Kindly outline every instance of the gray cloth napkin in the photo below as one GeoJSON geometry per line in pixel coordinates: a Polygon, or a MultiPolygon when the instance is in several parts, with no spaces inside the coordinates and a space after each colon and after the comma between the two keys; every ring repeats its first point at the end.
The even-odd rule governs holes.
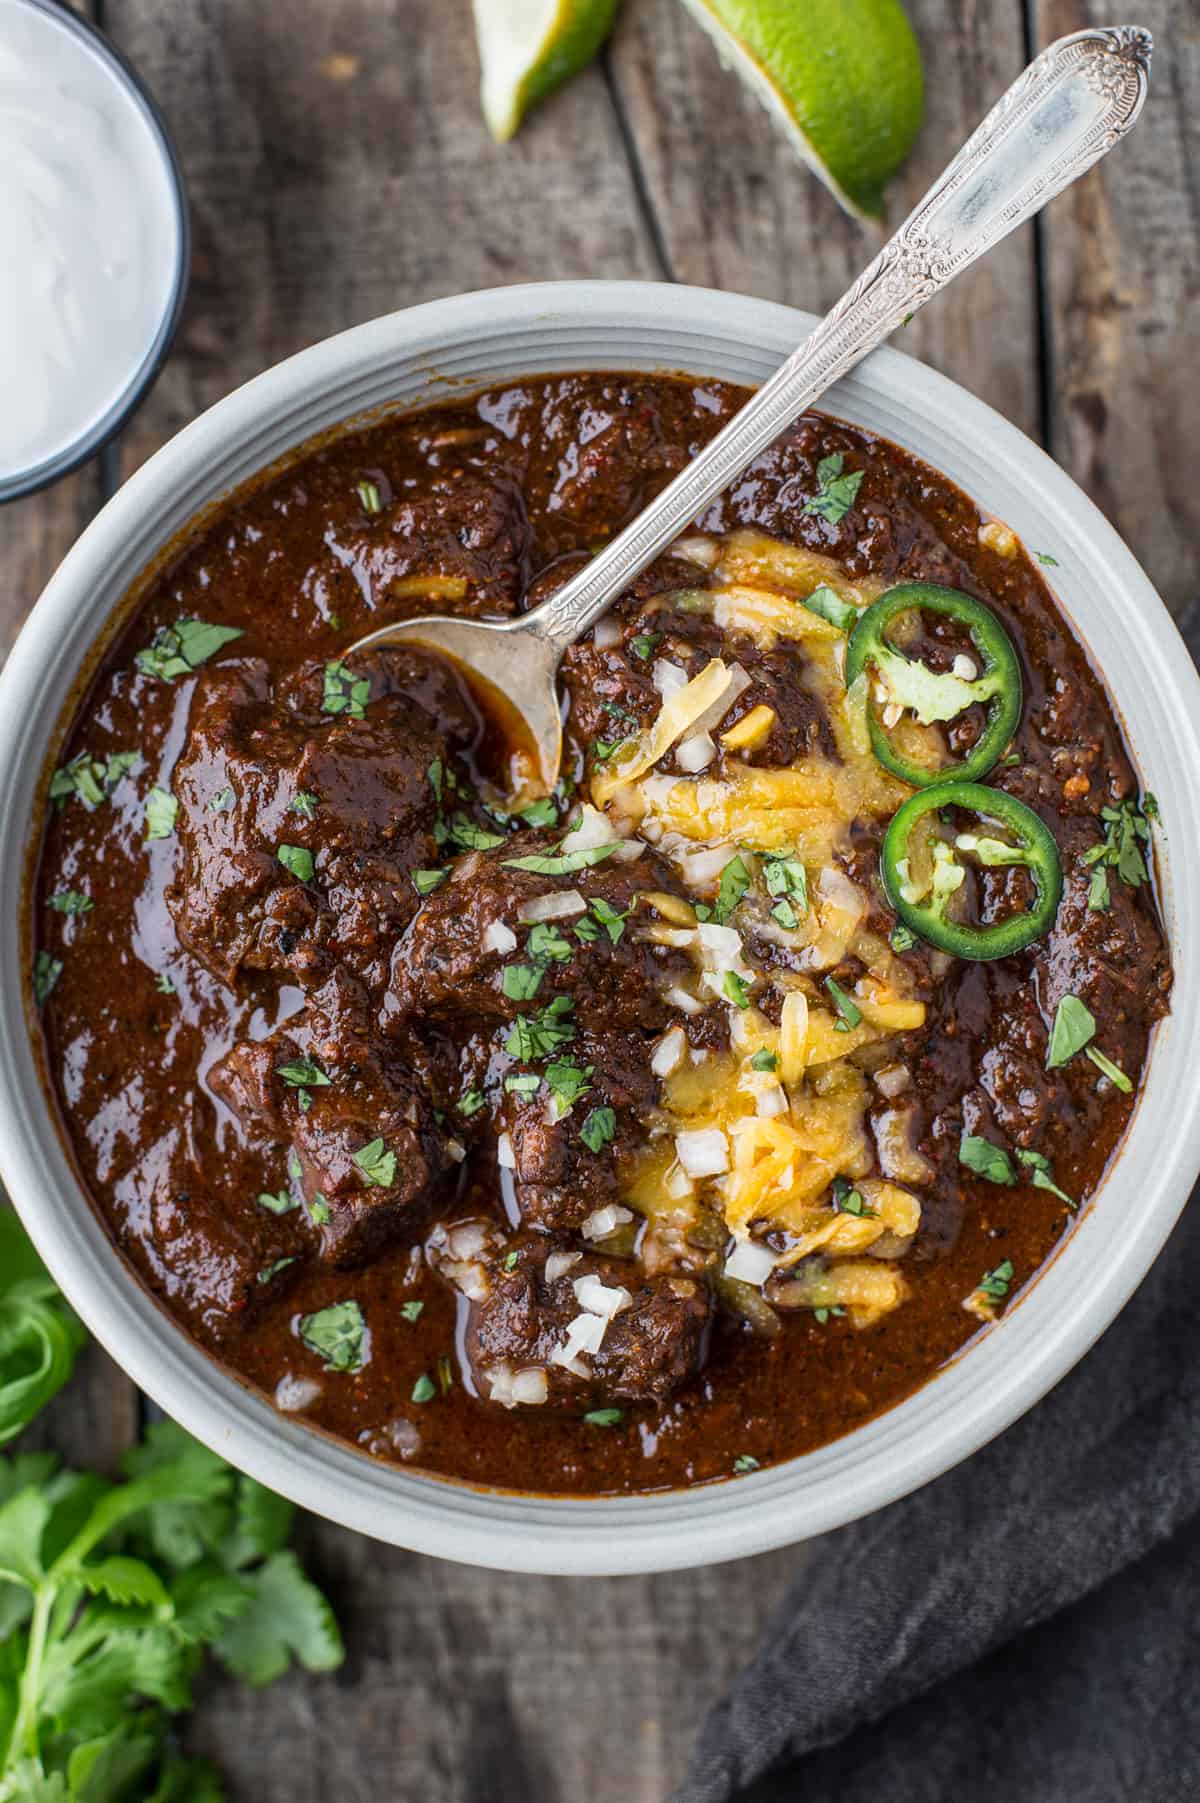
{"type": "MultiPolygon", "coordinates": [[[[950,1798],[1004,1803],[1195,1803],[1200,1793],[1200,1189],[1145,1283],[1091,1353],[1034,1411],[966,1463],[902,1502],[824,1539],[770,1624],[761,1650],[706,1721],[676,1803],[784,1803],[940,1803],[950,1798]]],[[[1184,620],[1185,637],[1200,662],[1199,603],[1184,620]]]]}

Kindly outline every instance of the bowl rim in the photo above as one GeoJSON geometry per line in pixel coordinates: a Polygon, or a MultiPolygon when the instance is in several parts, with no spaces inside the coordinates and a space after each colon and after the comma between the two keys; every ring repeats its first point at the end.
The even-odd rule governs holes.
{"type": "MultiPolygon", "coordinates": [[[[755,1554],[850,1522],[944,1472],[1004,1429],[1067,1373],[1124,1305],[1165,1241],[1200,1169],[1200,1113],[1192,1105],[1200,1059],[1200,957],[1190,949],[1200,922],[1200,680],[1165,608],[1118,534],[1064,472],[1009,422],[947,378],[886,347],[824,397],[823,410],[854,420],[864,412],[895,419],[871,427],[939,465],[979,501],[982,484],[1006,482],[1048,521],[1078,576],[1062,577],[1099,632],[1115,631],[1088,591],[1102,575],[1115,616],[1137,621],[1127,665],[1108,681],[1135,741],[1153,754],[1155,789],[1170,796],[1168,855],[1160,867],[1176,972],[1175,1012],[1156,1033],[1148,1077],[1120,1157],[1062,1248],[996,1327],[981,1335],[910,1398],[823,1448],[731,1482],[628,1497],[549,1497],[485,1490],[383,1464],[283,1416],[194,1345],[135,1278],[100,1226],[70,1165],[38,1080],[23,1007],[21,907],[19,872],[41,769],[57,734],[48,692],[75,677],[114,609],[105,574],[140,547],[161,545],[215,493],[214,474],[239,446],[249,469],[274,462],[280,451],[252,462],[260,442],[303,444],[319,427],[286,436],[307,408],[370,373],[445,367],[453,347],[489,340],[530,347],[519,368],[530,377],[555,367],[687,369],[687,359],[632,354],[638,331],[683,343],[708,336],[719,361],[749,346],[766,373],[816,324],[811,315],[748,297],[645,281],[538,283],[455,296],[385,316],[313,345],[232,392],[166,444],[119,491],[76,542],[33,610],[0,677],[0,1172],[41,1254],[80,1317],[134,1381],[196,1436],[270,1487],[331,1520],[414,1550],[502,1569],[581,1575],[663,1571],[755,1554]],[[538,355],[534,345],[583,326],[612,346],[611,356],[573,364],[538,355]],[[978,481],[970,488],[954,468],[978,446],[978,481]],[[943,434],[940,457],[920,448],[922,434],[943,434]]],[[[462,385],[463,393],[489,385],[487,374],[462,385]]]]}

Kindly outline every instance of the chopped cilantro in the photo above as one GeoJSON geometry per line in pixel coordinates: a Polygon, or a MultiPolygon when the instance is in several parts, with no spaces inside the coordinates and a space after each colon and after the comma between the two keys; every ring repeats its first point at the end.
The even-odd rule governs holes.
{"type": "Polygon", "coordinates": [[[365,710],[370,698],[370,682],[368,678],[353,678],[342,660],[332,660],[324,665],[321,711],[334,716],[344,715],[361,720],[365,715],[365,710]]]}
{"type": "Polygon", "coordinates": [[[33,991],[36,1004],[42,1006],[55,988],[63,969],[63,962],[43,949],[37,953],[34,964],[33,977],[33,991]]]}
{"type": "Polygon", "coordinates": [[[817,469],[818,494],[804,500],[801,511],[806,514],[817,515],[833,525],[838,525],[854,505],[863,477],[863,471],[844,472],[844,456],[840,451],[822,458],[817,469]]]}
{"type": "Polygon", "coordinates": [[[1096,1033],[1096,1022],[1088,1007],[1073,994],[1067,993],[1061,999],[1056,1009],[1049,1037],[1046,1067],[1051,1070],[1061,1067],[1088,1045],[1096,1033]]]}
{"type": "Polygon", "coordinates": [[[485,1099],[482,1093],[476,1088],[469,1088],[459,1099],[456,1104],[457,1111],[465,1118],[469,1118],[485,1106],[485,1099]]]}
{"type": "Polygon", "coordinates": [[[760,1463],[755,1456],[747,1454],[742,1454],[735,1459],[732,1469],[735,1474],[742,1475],[747,1474],[760,1468],[760,1463]]]}
{"type": "Polygon", "coordinates": [[[823,584],[801,600],[801,605],[842,632],[848,634],[852,631],[859,618],[859,610],[841,598],[827,585],[823,584]]]}
{"type": "Polygon", "coordinates": [[[976,1174],[995,1184],[1010,1186],[1017,1181],[1010,1157],[1004,1148],[979,1135],[964,1134],[960,1141],[959,1162],[976,1174]]]}
{"type": "Polygon", "coordinates": [[[914,949],[918,942],[917,937],[907,926],[901,923],[895,927],[890,937],[890,943],[892,950],[898,954],[903,954],[914,949]]]}
{"type": "Polygon", "coordinates": [[[1030,1181],[1036,1187],[1044,1189],[1056,1195],[1073,1210],[1077,1205],[1075,1201],[1053,1181],[1052,1167],[1048,1159],[1039,1152],[1018,1148],[1016,1155],[1020,1163],[1030,1171],[1030,1181]]]}
{"type": "Polygon", "coordinates": [[[1140,845],[1150,842],[1149,818],[1157,818],[1157,804],[1152,796],[1146,799],[1152,804],[1153,812],[1126,799],[1118,807],[1104,806],[1100,812],[1102,840],[1083,854],[1083,864],[1093,869],[1087,904],[1089,911],[1107,911],[1110,905],[1109,871],[1114,870],[1127,887],[1136,888],[1149,881],[1149,871],[1140,845]]]}
{"type": "Polygon", "coordinates": [[[182,619],[156,633],[151,645],[138,653],[135,659],[136,666],[142,673],[167,681],[190,673],[226,644],[244,635],[242,629],[218,626],[195,619],[182,619]]]}
{"type": "Polygon", "coordinates": [[[397,1159],[394,1151],[386,1148],[382,1137],[377,1137],[352,1155],[352,1161],[356,1166],[364,1183],[369,1186],[390,1187],[395,1181],[397,1159]]]}
{"type": "Polygon", "coordinates": [[[545,1075],[548,1085],[560,1112],[565,1113],[590,1089],[590,1080],[594,1073],[593,1066],[582,1067],[569,1060],[556,1060],[546,1066],[545,1075]]]}
{"type": "Polygon", "coordinates": [[[537,922],[530,929],[527,941],[527,951],[530,957],[541,964],[550,961],[564,962],[569,960],[573,954],[573,947],[552,922],[537,922]]]}
{"type": "Polygon", "coordinates": [[[618,1426],[624,1418],[624,1411],[616,1407],[605,1407],[586,1412],[582,1418],[585,1424],[597,1427],[608,1428],[618,1426]]]}
{"type": "Polygon", "coordinates": [[[733,970],[728,970],[723,974],[722,989],[727,1000],[739,1009],[747,1009],[750,1003],[748,980],[733,970]]]}
{"type": "Polygon", "coordinates": [[[602,896],[591,897],[589,905],[591,913],[607,933],[610,940],[614,945],[619,942],[625,930],[624,923],[634,911],[632,907],[622,911],[617,910],[602,896]]]}
{"type": "Polygon", "coordinates": [[[308,882],[314,877],[314,862],[312,853],[306,848],[289,844],[280,844],[277,849],[278,862],[301,882],[308,882]]]}
{"type": "Polygon", "coordinates": [[[720,873],[717,896],[713,910],[713,918],[718,924],[726,921],[740,903],[749,889],[751,880],[750,873],[742,857],[737,854],[725,864],[720,873]]]}
{"type": "Polygon", "coordinates": [[[1127,1094],[1132,1093],[1133,1085],[1131,1081],[1123,1071],[1101,1051],[1093,1045],[1086,1047],[1086,1055],[1120,1092],[1127,1094]]]}
{"type": "Polygon", "coordinates": [[[862,1218],[877,1218],[877,1212],[867,1206],[861,1193],[845,1178],[839,1176],[834,1179],[831,1187],[837,1212],[843,1213],[862,1218]]]}
{"type": "Polygon", "coordinates": [[[323,1194],[319,1193],[307,1206],[307,1211],[313,1224],[321,1226],[329,1223],[331,1216],[331,1212],[327,1201],[323,1194]]]}
{"type": "Polygon", "coordinates": [[[236,794],[231,785],[225,785],[213,796],[208,805],[208,811],[212,813],[222,813],[232,811],[236,804],[236,794]]]}
{"type": "Polygon", "coordinates": [[[540,1088],[541,1078],[535,1073],[514,1073],[506,1077],[504,1084],[506,1092],[530,1098],[540,1088]]]}
{"type": "Polygon", "coordinates": [[[260,1192],[257,1197],[258,1204],[274,1214],[279,1215],[293,1211],[299,1206],[298,1200],[285,1189],[281,1189],[278,1193],[260,1192]]]}
{"type": "Polygon", "coordinates": [[[545,972],[543,966],[535,964],[511,964],[504,968],[502,974],[502,990],[506,998],[516,1001],[526,1001],[536,996],[545,972]]]}
{"type": "Polygon", "coordinates": [[[512,1272],[516,1267],[519,1261],[519,1250],[513,1249],[505,1254],[503,1261],[503,1267],[506,1272],[512,1272]]]}
{"type": "Polygon", "coordinates": [[[166,995],[172,995],[176,993],[176,986],[171,976],[166,972],[159,972],[156,978],[156,990],[160,993],[166,995]]]}
{"type": "Polygon", "coordinates": [[[600,930],[595,920],[586,915],[574,923],[572,930],[576,937],[583,943],[594,943],[600,937],[600,930]]]}
{"type": "Polygon", "coordinates": [[[762,1072],[778,1072],[780,1065],[779,1055],[765,1047],[761,1047],[754,1053],[750,1061],[751,1069],[762,1072]]]}
{"type": "Polygon", "coordinates": [[[296,1088],[307,1087],[311,1088],[329,1086],[331,1079],[316,1062],[310,1059],[300,1058],[277,1067],[277,1073],[289,1087],[296,1088]]]}
{"type": "Polygon", "coordinates": [[[1054,567],[1058,567],[1059,560],[1049,553],[1041,551],[1035,553],[1038,563],[1045,566],[1054,567]]]}
{"type": "Polygon", "coordinates": [[[532,854],[503,861],[504,867],[524,870],[543,875],[565,875],[599,864],[613,854],[623,842],[618,838],[603,845],[566,852],[558,851],[548,854],[532,854]]]}
{"type": "Polygon", "coordinates": [[[400,1312],[403,1319],[410,1323],[414,1323],[418,1320],[424,1309],[424,1302],[420,1300],[408,1300],[401,1305],[400,1312]]]}
{"type": "Polygon", "coordinates": [[[994,1301],[1004,1300],[1008,1296],[1011,1284],[1016,1273],[1011,1259],[1006,1259],[981,1278],[978,1288],[984,1295],[994,1301]]]}
{"type": "Polygon", "coordinates": [[[763,878],[768,894],[773,897],[790,898],[790,909],[793,913],[792,925],[796,925],[795,914],[805,915],[808,908],[807,876],[804,864],[796,858],[786,855],[768,857],[763,870],[763,878]]]}
{"type": "Polygon", "coordinates": [[[349,1300],[336,1303],[315,1313],[302,1317],[298,1324],[299,1337],[307,1347],[324,1359],[326,1371],[357,1372],[365,1363],[367,1328],[362,1311],[357,1301],[349,1300]]]}
{"type": "Polygon", "coordinates": [[[356,486],[356,491],[364,511],[369,515],[378,515],[382,510],[382,501],[379,487],[373,480],[363,479],[356,486]]]}
{"type": "Polygon", "coordinates": [[[799,918],[789,898],[783,897],[772,906],[771,915],[781,926],[790,931],[799,927],[799,918]]]}
{"type": "Polygon", "coordinates": [[[290,811],[294,811],[303,819],[310,820],[315,817],[319,803],[318,797],[312,791],[300,790],[294,796],[289,805],[290,811]]]}
{"type": "Polygon", "coordinates": [[[484,851],[496,848],[504,843],[506,835],[492,832],[478,825],[461,811],[455,813],[447,824],[447,836],[454,844],[463,849],[484,851]]]}
{"type": "Polygon", "coordinates": [[[548,1059],[552,1053],[575,1037],[575,1028],[565,1017],[573,1011],[574,1003],[570,997],[559,995],[536,1017],[519,1014],[504,1042],[504,1050],[524,1064],[548,1059]]]}
{"type": "Polygon", "coordinates": [[[282,1271],[297,1262],[295,1256],[284,1256],[273,1261],[257,1273],[257,1282],[261,1285],[268,1283],[282,1271]]]}
{"type": "Polygon", "coordinates": [[[453,1385],[453,1370],[450,1358],[446,1355],[442,1355],[438,1358],[437,1365],[438,1382],[443,1394],[448,1394],[453,1385]]]}
{"type": "Polygon", "coordinates": [[[52,894],[48,904],[51,909],[68,916],[79,916],[91,910],[95,904],[88,896],[77,890],[68,889],[52,894]]]}
{"type": "Polygon", "coordinates": [[[848,1032],[855,1028],[861,1023],[862,1017],[861,1011],[850,996],[831,976],[827,976],[824,985],[834,1004],[840,1018],[835,1024],[835,1031],[848,1032]]]}
{"type": "Polygon", "coordinates": [[[616,1119],[614,1110],[608,1106],[601,1106],[591,1110],[586,1117],[580,1130],[580,1137],[589,1150],[597,1154],[615,1138],[616,1119]]]}
{"type": "Polygon", "coordinates": [[[411,1400],[417,1404],[424,1404],[434,1399],[437,1393],[437,1386],[427,1373],[423,1373],[416,1381],[411,1392],[411,1400]]]}
{"type": "Polygon", "coordinates": [[[147,841],[168,838],[174,833],[179,807],[178,800],[166,789],[156,785],[150,791],[145,804],[145,837],[147,841]]]}
{"type": "Polygon", "coordinates": [[[814,1319],[818,1324],[825,1325],[830,1319],[845,1316],[845,1306],[840,1305],[827,1305],[819,1306],[813,1310],[814,1319]]]}
{"type": "Polygon", "coordinates": [[[449,868],[421,869],[411,871],[410,876],[417,893],[423,897],[428,895],[441,886],[449,875],[449,868]]]}
{"type": "Polygon", "coordinates": [[[657,646],[662,640],[664,634],[657,632],[637,634],[630,642],[630,648],[638,657],[647,660],[652,656],[657,646]]]}
{"type": "Polygon", "coordinates": [[[527,825],[534,828],[553,826],[558,819],[558,810],[554,799],[548,796],[537,800],[519,811],[518,817],[527,825]]]}

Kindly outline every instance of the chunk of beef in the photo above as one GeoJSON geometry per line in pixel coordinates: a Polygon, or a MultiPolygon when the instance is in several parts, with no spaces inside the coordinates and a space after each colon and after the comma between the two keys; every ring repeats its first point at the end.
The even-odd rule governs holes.
{"type": "Polygon", "coordinates": [[[644,1142],[644,1118],[657,1098],[658,1083],[649,1067],[649,1054],[643,1039],[585,1032],[563,1052],[588,1077],[588,1089],[561,1119],[546,1084],[530,1096],[506,1092],[501,1117],[513,1150],[515,1199],[523,1221],[530,1226],[559,1231],[580,1228],[596,1211],[621,1204],[621,1177],[631,1153],[644,1142]],[[593,1110],[611,1106],[615,1120],[614,1138],[596,1150],[585,1141],[582,1131],[593,1110]]]}
{"type": "Polygon", "coordinates": [[[680,892],[667,866],[648,852],[629,864],[614,858],[568,875],[548,876],[510,868],[507,860],[535,853],[552,854],[558,838],[526,832],[494,851],[460,860],[447,883],[428,898],[393,956],[390,990],[380,1015],[388,1032],[424,1016],[471,1031],[482,1020],[504,1024],[541,1011],[560,994],[573,998],[572,1028],[652,1035],[673,1018],[661,991],[690,974],[686,953],[647,942],[640,934],[636,898],[646,891],[680,892]],[[506,994],[505,970],[530,965],[540,937],[525,920],[528,904],[552,894],[578,896],[586,906],[548,923],[563,941],[568,955],[547,957],[535,994],[523,995],[512,977],[506,994]],[[597,909],[613,921],[616,940],[597,916],[597,909]],[[583,940],[575,930],[581,921],[593,937],[583,940]]]}
{"type": "Polygon", "coordinates": [[[492,466],[476,471],[468,459],[449,457],[436,473],[405,477],[393,489],[384,470],[374,477],[384,506],[378,515],[365,514],[358,529],[340,526],[336,539],[326,540],[338,562],[350,568],[369,606],[386,610],[385,619],[429,611],[431,603],[452,601],[455,614],[514,612],[524,592],[531,537],[523,496],[514,476],[492,466]],[[432,576],[439,580],[436,586],[423,589],[421,580],[432,576]]]}
{"type": "Polygon", "coordinates": [[[238,1044],[209,1071],[209,1085],[234,1113],[248,1135],[261,1144],[290,1147],[287,1163],[289,1186],[300,1196],[317,1231],[320,1257],[338,1267],[367,1263],[393,1242],[423,1227],[444,1190],[444,1180],[455,1165],[452,1143],[438,1127],[426,1093],[408,1073],[382,1060],[355,1035],[319,1031],[315,1033],[298,1022],[268,1040],[238,1044]],[[303,1083],[303,1061],[310,1059],[327,1082],[303,1083]],[[329,1057],[348,1048],[356,1053],[353,1063],[329,1057]],[[377,1155],[365,1160],[355,1156],[373,1146],[377,1155]]]}
{"type": "Polygon", "coordinates": [[[323,712],[323,671],[312,665],[276,694],[263,663],[247,660],[224,663],[200,679],[193,702],[188,737],[172,783],[181,804],[182,875],[167,897],[181,942],[224,982],[231,983],[240,968],[287,972],[307,981],[341,958],[378,977],[391,946],[417,905],[408,872],[436,860],[437,801],[426,772],[435,759],[470,742],[477,724],[449,669],[419,656],[389,654],[356,667],[355,675],[369,678],[372,691],[361,716],[323,712]],[[281,845],[299,852],[289,867],[280,860],[281,845]],[[305,858],[312,858],[312,878],[304,876],[305,858]]]}
{"type": "Polygon", "coordinates": [[[577,1411],[607,1403],[664,1400],[699,1369],[705,1355],[713,1307],[711,1293],[701,1281],[675,1276],[648,1278],[636,1262],[606,1257],[542,1235],[520,1235],[501,1254],[484,1243],[475,1261],[464,1346],[476,1387],[483,1398],[511,1405],[513,1379],[521,1372],[544,1371],[547,1405],[577,1411]],[[570,1352],[572,1324],[582,1317],[605,1322],[602,1337],[594,1325],[587,1339],[599,1338],[598,1349],[570,1352]],[[607,1319],[587,1307],[588,1301],[613,1312],[607,1319]]]}

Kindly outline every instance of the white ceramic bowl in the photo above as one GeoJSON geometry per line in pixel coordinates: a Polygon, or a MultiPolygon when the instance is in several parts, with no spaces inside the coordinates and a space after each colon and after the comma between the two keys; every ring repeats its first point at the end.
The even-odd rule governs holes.
{"type": "Polygon", "coordinates": [[[826,410],[886,435],[948,474],[988,512],[1010,523],[1029,547],[1055,555],[1054,588],[1110,684],[1143,779],[1159,796],[1164,824],[1164,899],[1175,963],[1174,1012],[1155,1037],[1147,1085],[1121,1156],[1061,1254],[1000,1322],[913,1397],[833,1444],[767,1471],[702,1489],[620,1499],[550,1499],[480,1491],[383,1466],[278,1414],[195,1348],[143,1290],[111,1246],[82,1193],[43,1100],[23,1007],[22,871],[39,771],[57,748],[58,718],[78,673],[125,591],[153,555],[202,507],[307,438],[369,408],[417,404],[514,377],[566,370],[679,370],[753,384],[762,381],[815,323],[806,314],[734,295],[638,283],[565,283],[512,288],[436,302],[369,323],[311,348],[238,390],[181,433],[131,479],[83,535],[41,597],[0,680],[0,1169],[38,1248],[80,1316],[132,1378],[177,1420],[244,1470],[314,1511],[387,1541],[450,1558],[540,1573],[623,1573],[671,1569],[754,1553],[842,1525],[945,1471],[1031,1407],[1080,1357],[1120,1309],[1162,1246],[1200,1168],[1200,737],[1200,682],[1170,619],[1135,560],[1085,495],[1016,429],[961,389],[899,353],[884,349],[826,397],[826,410]]]}

